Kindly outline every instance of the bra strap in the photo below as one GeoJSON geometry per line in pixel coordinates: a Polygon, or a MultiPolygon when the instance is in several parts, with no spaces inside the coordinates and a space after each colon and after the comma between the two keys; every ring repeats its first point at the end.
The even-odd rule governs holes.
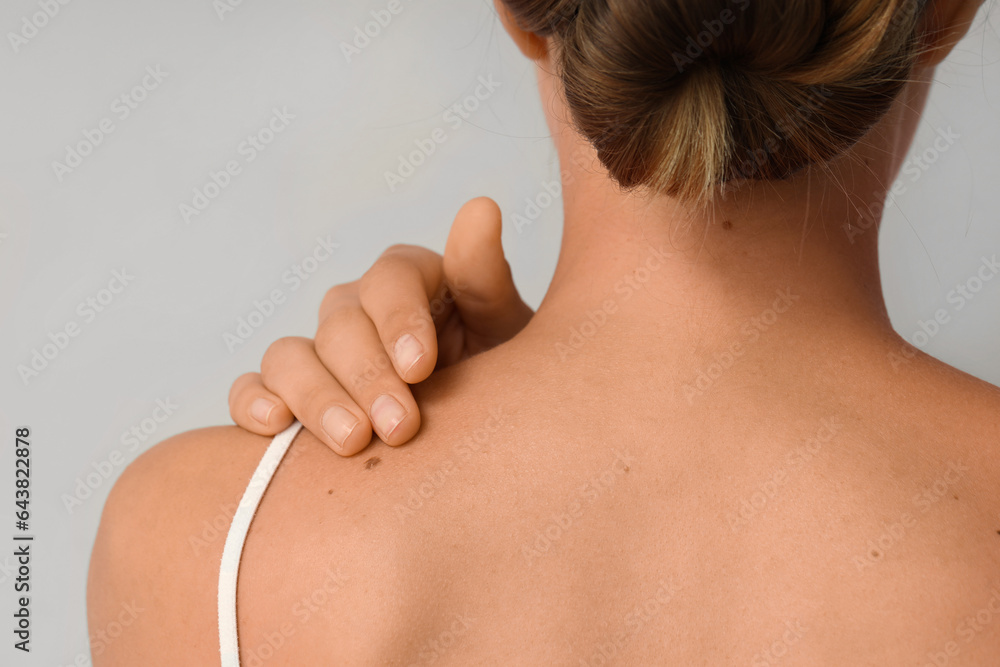
{"type": "Polygon", "coordinates": [[[292,425],[274,437],[258,465],[235,512],[225,543],[221,563],[218,590],[218,612],[221,661],[222,667],[240,667],[236,604],[238,573],[243,550],[250,526],[264,494],[274,474],[302,425],[299,421],[295,421],[292,425]]]}

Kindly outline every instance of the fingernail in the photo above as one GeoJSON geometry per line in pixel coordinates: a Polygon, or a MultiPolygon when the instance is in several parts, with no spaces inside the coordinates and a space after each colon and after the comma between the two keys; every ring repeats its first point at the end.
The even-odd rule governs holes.
{"type": "Polygon", "coordinates": [[[258,398],[251,404],[250,411],[251,416],[257,421],[266,426],[271,413],[276,406],[275,403],[265,398],[258,398]]]}
{"type": "Polygon", "coordinates": [[[338,406],[332,406],[325,411],[322,420],[322,427],[327,436],[331,439],[338,448],[342,450],[346,441],[360,421],[350,412],[342,407],[338,406]]]}
{"type": "Polygon", "coordinates": [[[404,374],[408,372],[422,357],[424,352],[423,347],[417,339],[411,334],[405,334],[396,341],[394,347],[394,353],[398,367],[402,369],[404,374]]]}
{"type": "Polygon", "coordinates": [[[407,413],[400,403],[396,399],[389,395],[381,395],[373,403],[371,409],[371,416],[376,427],[384,437],[389,437],[397,427],[406,417],[407,413]]]}

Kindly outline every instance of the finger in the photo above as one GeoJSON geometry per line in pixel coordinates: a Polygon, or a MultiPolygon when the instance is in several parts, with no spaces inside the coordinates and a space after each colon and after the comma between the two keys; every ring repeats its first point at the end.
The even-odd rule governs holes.
{"type": "Polygon", "coordinates": [[[504,256],[502,241],[502,218],[500,209],[492,199],[480,197],[467,202],[457,214],[448,238],[442,264],[446,283],[454,295],[455,303],[469,335],[497,343],[510,339],[524,327],[533,315],[533,311],[521,298],[514,284],[510,267],[504,256]]]}
{"type": "Polygon", "coordinates": [[[241,375],[232,385],[229,396],[230,414],[236,424],[247,430],[260,435],[274,435],[287,428],[294,420],[294,416],[279,396],[269,391],[264,385],[260,374],[251,372],[241,375]]]}
{"type": "Polygon", "coordinates": [[[359,297],[361,305],[371,321],[399,377],[407,383],[417,383],[427,378],[434,370],[438,354],[435,316],[442,317],[452,304],[443,301],[442,257],[436,253],[421,247],[400,245],[389,248],[359,281],[359,297]]]}
{"type": "Polygon", "coordinates": [[[385,345],[368,314],[362,309],[358,299],[345,299],[339,304],[331,304],[328,317],[322,322],[317,332],[314,349],[320,360],[358,406],[366,411],[373,429],[385,443],[397,446],[409,441],[419,429],[420,419],[418,408],[407,383],[401,379],[386,352],[385,345]]]}
{"type": "Polygon", "coordinates": [[[311,339],[299,337],[286,337],[278,340],[268,348],[262,361],[262,381],[268,390],[281,397],[298,420],[311,432],[337,453],[346,456],[353,455],[367,447],[371,440],[371,425],[366,414],[323,365],[316,353],[311,339]]]}

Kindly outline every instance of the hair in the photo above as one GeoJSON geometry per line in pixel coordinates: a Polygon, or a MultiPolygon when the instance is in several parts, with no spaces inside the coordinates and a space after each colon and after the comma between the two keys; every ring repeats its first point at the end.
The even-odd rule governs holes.
{"type": "Polygon", "coordinates": [[[502,0],[519,26],[549,41],[575,127],[595,146],[600,161],[624,189],[647,187],[691,203],[711,201],[724,185],[742,180],[784,180],[812,164],[827,163],[853,146],[885,115],[909,79],[922,47],[922,16],[929,0],[502,0]]]}

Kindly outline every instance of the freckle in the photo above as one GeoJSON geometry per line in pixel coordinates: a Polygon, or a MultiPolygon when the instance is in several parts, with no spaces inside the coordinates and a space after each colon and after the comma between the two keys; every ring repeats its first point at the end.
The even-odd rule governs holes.
{"type": "Polygon", "coordinates": [[[372,457],[365,462],[365,469],[370,470],[379,464],[382,460],[378,457],[372,457]]]}
{"type": "Polygon", "coordinates": [[[628,472],[630,471],[630,467],[626,465],[624,468],[624,472],[628,472]]]}
{"type": "Polygon", "coordinates": [[[329,494],[327,495],[332,495],[333,491],[333,489],[329,489],[327,493],[329,494]]]}
{"type": "Polygon", "coordinates": [[[955,500],[957,500],[960,498],[956,495],[953,496],[955,500]]]}
{"type": "Polygon", "coordinates": [[[733,227],[733,223],[729,220],[724,220],[722,223],[722,228],[727,231],[731,230],[733,227]]]}
{"type": "Polygon", "coordinates": [[[871,556],[876,559],[880,557],[882,555],[877,550],[873,550],[871,553],[871,556]]]}

